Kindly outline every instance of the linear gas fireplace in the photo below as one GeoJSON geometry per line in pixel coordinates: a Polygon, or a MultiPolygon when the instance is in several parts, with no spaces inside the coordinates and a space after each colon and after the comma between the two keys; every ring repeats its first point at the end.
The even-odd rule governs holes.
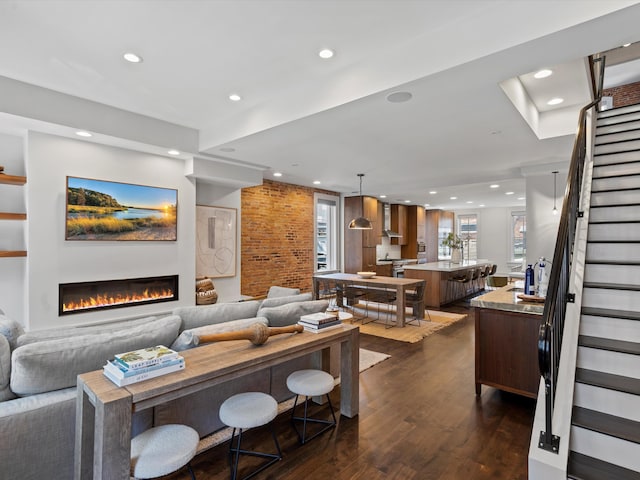
{"type": "Polygon", "coordinates": [[[117,308],[178,300],[178,275],[168,275],[170,276],[150,277],[129,279],[68,283],[59,285],[59,315],[66,315],[104,309],[117,308]]]}

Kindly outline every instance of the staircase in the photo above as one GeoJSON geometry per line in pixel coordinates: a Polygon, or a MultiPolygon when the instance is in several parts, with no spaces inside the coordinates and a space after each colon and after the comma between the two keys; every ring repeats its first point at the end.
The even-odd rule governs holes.
{"type": "Polygon", "coordinates": [[[597,480],[640,480],[640,104],[600,112],[597,122],[588,233],[574,399],[569,450],[568,477],[572,479],[597,480]]]}

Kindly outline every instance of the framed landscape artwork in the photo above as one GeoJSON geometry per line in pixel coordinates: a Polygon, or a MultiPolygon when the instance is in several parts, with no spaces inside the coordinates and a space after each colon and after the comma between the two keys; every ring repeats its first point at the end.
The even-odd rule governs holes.
{"type": "Polygon", "coordinates": [[[66,217],[65,240],[136,241],[175,241],[177,237],[177,189],[172,189],[67,176],[66,203],[66,217]]]}
{"type": "Polygon", "coordinates": [[[236,255],[236,229],[237,213],[236,209],[220,207],[196,205],[196,277],[235,277],[236,255]]]}

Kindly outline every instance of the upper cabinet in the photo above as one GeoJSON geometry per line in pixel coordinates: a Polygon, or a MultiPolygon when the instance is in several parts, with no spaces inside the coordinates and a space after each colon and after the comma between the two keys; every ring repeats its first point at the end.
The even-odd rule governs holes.
{"type": "Polygon", "coordinates": [[[376,198],[364,196],[346,197],[344,201],[344,261],[346,273],[355,273],[359,271],[375,271],[376,263],[376,245],[381,242],[383,223],[383,208],[376,198]],[[361,216],[368,218],[372,223],[373,228],[369,230],[353,230],[348,228],[350,221],[361,216]]]}
{"type": "Polygon", "coordinates": [[[425,209],[420,206],[410,205],[412,206],[401,206],[406,208],[406,226],[405,233],[403,236],[404,241],[401,252],[402,258],[408,258],[410,259],[417,258],[418,248],[418,243],[425,243],[425,209]]]}
{"type": "Polygon", "coordinates": [[[407,239],[408,233],[407,229],[408,225],[408,208],[406,205],[392,204],[390,206],[390,225],[391,229],[401,235],[400,237],[391,238],[391,245],[406,245],[408,241],[407,239]]]}

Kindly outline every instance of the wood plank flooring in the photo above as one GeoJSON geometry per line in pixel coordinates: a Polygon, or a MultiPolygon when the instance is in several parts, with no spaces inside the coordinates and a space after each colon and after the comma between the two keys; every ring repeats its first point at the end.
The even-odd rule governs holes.
{"type": "MultiPolygon", "coordinates": [[[[476,397],[474,390],[474,336],[473,315],[466,319],[442,330],[415,345],[361,334],[361,347],[390,354],[392,358],[360,374],[360,415],[354,419],[340,417],[338,427],[301,446],[291,426],[289,416],[285,414],[276,419],[275,427],[283,452],[283,460],[257,475],[255,479],[288,480],[342,479],[453,480],[497,479],[522,480],[527,479],[527,455],[536,401],[483,386],[481,397],[476,397]]],[[[197,456],[191,463],[198,480],[229,479],[228,442],[197,456]]],[[[247,448],[269,451],[274,449],[268,429],[255,429],[246,434],[247,448]]],[[[455,313],[472,313],[461,303],[445,309],[455,313]]],[[[184,470],[166,478],[174,480],[191,478],[184,470]]],[[[339,404],[339,390],[332,392],[333,405],[339,404]]],[[[249,465],[252,459],[243,456],[240,467],[249,465]]]]}

